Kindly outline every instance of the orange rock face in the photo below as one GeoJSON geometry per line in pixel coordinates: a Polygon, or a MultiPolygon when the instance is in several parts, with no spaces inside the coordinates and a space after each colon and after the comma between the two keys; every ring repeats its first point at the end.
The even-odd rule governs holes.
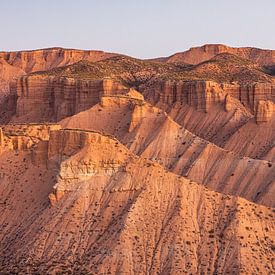
{"type": "Polygon", "coordinates": [[[100,97],[106,95],[114,95],[119,93],[126,94],[130,90],[122,85],[115,82],[110,79],[98,80],[88,81],[90,80],[76,80],[72,78],[60,78],[36,76],[31,76],[27,77],[24,77],[19,80],[14,88],[14,94],[17,94],[18,100],[17,98],[16,114],[10,121],[23,122],[55,122],[89,108],[96,104],[100,101],[100,97]]]}
{"type": "Polygon", "coordinates": [[[155,60],[140,60],[125,56],[95,51],[69,50],[58,48],[0,54],[0,273],[7,274],[273,274],[275,215],[275,121],[274,110],[275,98],[274,73],[272,67],[263,65],[274,65],[274,51],[246,48],[232,48],[222,45],[206,45],[166,58],[155,60]]]}
{"type": "Polygon", "coordinates": [[[247,59],[254,61],[262,65],[274,65],[275,61],[275,50],[265,50],[254,48],[245,47],[241,48],[235,48],[220,44],[208,44],[203,46],[191,48],[187,51],[181,53],[177,53],[169,57],[164,61],[169,62],[184,62],[190,64],[197,64],[210,59],[218,54],[223,53],[230,53],[241,57],[247,59]]]}
{"type": "Polygon", "coordinates": [[[90,51],[70,49],[56,48],[52,48],[48,49],[45,49],[29,51],[9,52],[0,52],[0,57],[4,60],[9,64],[15,67],[19,68],[27,73],[38,71],[42,71],[47,70],[54,68],[71,64],[82,60],[97,61],[102,60],[115,55],[116,54],[106,53],[102,51],[90,51]]]}
{"type": "Polygon", "coordinates": [[[275,106],[273,102],[269,101],[260,100],[258,103],[257,109],[256,118],[257,123],[266,122],[270,121],[272,118],[275,108],[275,106]]]}

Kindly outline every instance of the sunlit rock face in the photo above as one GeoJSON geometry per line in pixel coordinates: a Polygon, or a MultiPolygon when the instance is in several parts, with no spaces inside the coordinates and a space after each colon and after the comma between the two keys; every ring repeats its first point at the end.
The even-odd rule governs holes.
{"type": "Polygon", "coordinates": [[[68,116],[70,116],[85,110],[91,107],[99,102],[101,97],[105,95],[126,94],[128,93],[129,89],[118,83],[110,79],[106,79],[95,81],[78,80],[71,78],[47,77],[36,75],[34,76],[24,77],[19,80],[14,88],[14,93],[17,94],[18,100],[17,98],[16,114],[12,120],[13,121],[44,122],[58,121],[68,116]]]}
{"type": "Polygon", "coordinates": [[[65,50],[60,48],[0,54],[0,273],[7,274],[259,274],[273,274],[275,269],[271,260],[274,255],[275,158],[274,69],[272,65],[274,52],[250,48],[235,49],[222,45],[206,45],[171,57],[154,60],[141,60],[123,55],[108,54],[98,51],[65,50]]]}

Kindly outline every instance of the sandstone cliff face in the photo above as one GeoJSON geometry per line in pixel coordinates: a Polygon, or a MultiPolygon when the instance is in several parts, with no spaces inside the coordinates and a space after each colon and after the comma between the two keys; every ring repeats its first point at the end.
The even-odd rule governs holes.
{"type": "Polygon", "coordinates": [[[259,100],[256,113],[256,119],[257,123],[268,122],[272,117],[275,109],[275,105],[273,102],[269,101],[259,100]]]}
{"type": "Polygon", "coordinates": [[[0,145],[3,151],[29,151],[32,155],[36,154],[36,148],[38,145],[38,151],[43,147],[38,143],[48,142],[51,130],[57,130],[61,128],[61,126],[56,124],[46,124],[42,125],[36,124],[22,124],[20,125],[3,125],[0,132],[0,145]],[[30,151],[31,147],[35,151],[30,151]]]}
{"type": "MultiPolygon", "coordinates": [[[[152,106],[146,103],[133,105],[133,101],[127,100],[117,102],[117,97],[111,97],[107,104],[94,107],[86,111],[61,121],[61,125],[66,128],[74,128],[79,127],[83,129],[88,129],[106,133],[113,135],[125,145],[134,153],[158,162],[167,169],[175,173],[189,178],[199,183],[204,184],[214,190],[229,194],[239,195],[256,202],[271,206],[273,205],[272,198],[275,193],[274,177],[275,173],[274,167],[269,167],[268,162],[242,157],[238,152],[234,153],[225,150],[196,136],[174,121],[162,110],[152,106]]],[[[208,128],[210,124],[206,124],[208,128]]]]}
{"type": "Polygon", "coordinates": [[[94,81],[78,80],[71,78],[46,77],[37,75],[23,77],[18,81],[14,91],[18,96],[16,110],[16,116],[11,120],[18,122],[45,122],[58,121],[68,116],[70,116],[87,109],[99,102],[101,97],[105,95],[124,94],[128,93],[129,89],[120,84],[109,79],[106,79],[94,81]]]}
{"type": "Polygon", "coordinates": [[[187,179],[168,172],[156,163],[135,156],[117,141],[101,134],[76,130],[53,131],[50,136],[49,157],[61,168],[56,172],[42,164],[34,166],[26,155],[2,155],[0,162],[0,176],[4,168],[5,175],[0,178],[0,197],[6,199],[0,203],[1,214],[0,221],[2,227],[0,233],[0,268],[5,273],[21,272],[28,273],[63,273],[69,271],[73,273],[121,273],[125,272],[142,274],[155,273],[177,274],[182,272],[199,273],[271,273],[275,270],[269,260],[272,256],[272,233],[274,229],[274,212],[266,207],[257,205],[242,199],[213,192],[187,179]],[[16,167],[7,166],[7,159],[15,163],[16,167]],[[53,178],[57,175],[58,180],[55,187],[53,178]],[[48,201],[49,193],[52,206],[48,201]],[[16,189],[22,190],[17,194],[16,189]]]}
{"type": "Polygon", "coordinates": [[[181,104],[187,104],[199,111],[208,112],[211,110],[211,106],[217,105],[223,103],[227,112],[233,109],[231,97],[240,101],[247,109],[249,111],[256,116],[259,101],[275,101],[275,86],[271,83],[258,83],[245,85],[235,84],[227,84],[223,83],[221,84],[211,81],[186,81],[184,82],[180,81],[176,82],[170,81],[166,81],[154,84],[145,89],[145,99],[155,104],[159,103],[171,106],[176,103],[181,104]],[[232,107],[228,107],[230,103],[232,107]],[[231,96],[227,97],[227,95],[231,96]]]}
{"type": "Polygon", "coordinates": [[[262,65],[273,65],[275,62],[275,50],[265,50],[254,48],[245,47],[243,48],[235,48],[224,45],[218,44],[209,44],[199,47],[191,48],[187,51],[181,53],[177,53],[169,57],[164,61],[169,62],[184,62],[190,64],[197,64],[204,61],[208,60],[218,54],[225,53],[230,53],[241,57],[247,59],[249,59],[262,65]]]}
{"type": "Polygon", "coordinates": [[[51,132],[48,149],[48,161],[49,166],[58,169],[57,182],[54,187],[53,193],[48,196],[52,205],[53,205],[61,199],[66,192],[70,192],[74,190],[76,185],[83,181],[87,181],[91,179],[95,176],[99,177],[109,177],[123,169],[122,164],[128,155],[126,148],[121,147],[121,151],[115,152],[108,149],[111,147],[116,147],[119,142],[111,137],[102,135],[96,132],[79,130],[70,130],[64,130],[51,132]],[[97,144],[101,147],[95,148],[94,144],[97,144]],[[94,155],[92,159],[90,153],[94,155]]]}
{"type": "Polygon", "coordinates": [[[25,74],[25,72],[19,68],[15,67],[11,65],[7,62],[1,57],[1,52],[0,55],[0,81],[6,81],[7,83],[13,79],[25,74]]]}
{"type": "Polygon", "coordinates": [[[102,60],[115,55],[116,54],[107,53],[100,51],[88,51],[57,48],[50,49],[46,49],[30,51],[8,52],[0,52],[0,124],[8,123],[16,111],[16,94],[11,82],[21,77],[21,76],[32,72],[48,70],[54,68],[71,64],[82,60],[97,61],[102,60]]]}
{"type": "Polygon", "coordinates": [[[225,97],[223,91],[217,83],[210,81],[200,81],[174,82],[167,81],[158,83],[154,87],[150,86],[150,87],[145,93],[145,98],[155,103],[159,102],[171,105],[176,102],[181,103],[185,103],[193,107],[199,111],[208,112],[212,105],[216,103],[223,102],[225,97]]]}
{"type": "Polygon", "coordinates": [[[38,71],[42,71],[47,70],[54,68],[71,64],[81,60],[97,61],[102,60],[115,55],[116,54],[106,53],[102,51],[77,50],[73,49],[53,48],[45,49],[29,51],[7,52],[0,52],[0,57],[4,60],[9,64],[13,66],[21,69],[27,73],[38,71]]]}
{"type": "Polygon", "coordinates": [[[256,83],[254,84],[242,86],[238,85],[223,85],[224,91],[234,97],[240,100],[241,103],[246,107],[253,113],[255,114],[257,109],[258,103],[261,99],[262,100],[268,101],[267,100],[275,101],[275,88],[274,84],[270,83],[256,83]]]}
{"type": "Polygon", "coordinates": [[[16,99],[15,95],[10,93],[10,86],[12,81],[21,76],[25,74],[24,71],[18,68],[14,67],[9,64],[4,60],[3,60],[0,55],[0,124],[2,124],[8,122],[11,117],[15,113],[16,99]]]}
{"type": "Polygon", "coordinates": [[[4,137],[3,132],[1,127],[0,130],[0,154],[1,154],[4,146],[3,142],[4,144],[4,137]]]}

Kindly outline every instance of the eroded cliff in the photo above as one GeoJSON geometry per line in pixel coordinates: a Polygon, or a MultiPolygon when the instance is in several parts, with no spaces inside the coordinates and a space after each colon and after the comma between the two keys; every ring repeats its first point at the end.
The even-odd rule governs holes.
{"type": "Polygon", "coordinates": [[[1,201],[0,264],[2,272],[49,273],[63,272],[82,273],[90,272],[99,273],[128,271],[141,274],[154,273],[207,272],[216,273],[258,273],[274,272],[270,260],[272,256],[272,232],[274,228],[274,211],[239,198],[224,195],[210,191],[187,179],[168,172],[159,165],[134,155],[117,141],[102,134],[77,130],[61,130],[50,134],[49,159],[60,169],[54,172],[43,164],[33,165],[25,153],[2,155],[0,163],[5,175],[1,177],[0,193],[5,200],[1,201]],[[7,167],[6,162],[7,158],[16,165],[7,167]],[[22,192],[15,196],[18,187],[22,192]],[[49,194],[51,205],[48,199],[49,194]]]}
{"type": "Polygon", "coordinates": [[[127,88],[121,84],[110,79],[106,78],[102,80],[80,80],[72,78],[45,77],[38,75],[33,76],[27,76],[20,79],[14,89],[13,93],[17,94],[18,100],[17,98],[16,115],[11,120],[11,122],[56,122],[66,117],[71,116],[79,112],[87,109],[98,103],[103,95],[127,94],[129,92],[129,88],[127,88]]]}

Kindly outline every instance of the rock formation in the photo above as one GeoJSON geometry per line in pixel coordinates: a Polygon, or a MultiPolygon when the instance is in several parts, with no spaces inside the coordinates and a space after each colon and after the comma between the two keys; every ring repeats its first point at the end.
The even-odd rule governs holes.
{"type": "Polygon", "coordinates": [[[247,199],[273,207],[272,197],[275,191],[274,178],[275,174],[275,170],[268,165],[267,161],[261,161],[248,158],[243,158],[241,155],[227,151],[201,139],[189,132],[174,121],[163,111],[144,102],[141,104],[137,103],[133,105],[133,102],[128,99],[118,104],[116,97],[112,97],[102,108],[96,105],[89,110],[80,113],[70,118],[63,119],[60,124],[65,128],[74,128],[78,127],[102,132],[113,135],[118,139],[136,154],[146,157],[159,163],[169,170],[203,184],[216,191],[231,194],[243,196],[247,199]],[[253,185],[253,189],[248,187],[253,185]],[[101,111],[98,113],[99,107],[101,111]]]}
{"type": "Polygon", "coordinates": [[[184,62],[190,64],[197,64],[210,59],[215,56],[222,53],[230,53],[241,57],[247,59],[249,59],[262,65],[274,65],[275,61],[275,50],[265,50],[254,48],[245,47],[241,48],[235,48],[220,44],[207,44],[200,47],[195,47],[191,48],[185,52],[177,53],[163,60],[167,62],[184,62]]]}
{"type": "Polygon", "coordinates": [[[185,103],[193,107],[199,111],[208,111],[211,107],[211,105],[224,102],[227,94],[237,99],[250,111],[255,114],[259,100],[269,101],[275,101],[274,94],[275,96],[275,86],[270,83],[256,83],[243,86],[239,84],[221,84],[210,81],[188,81],[184,82],[180,81],[175,81],[173,82],[169,81],[165,82],[157,83],[153,86],[151,86],[145,91],[146,99],[154,103],[160,102],[171,105],[176,102],[181,104],[185,103]]]}
{"type": "MultiPolygon", "coordinates": [[[[29,172],[24,169],[24,162],[20,162],[23,156],[9,156],[12,160],[19,164],[16,174],[13,169],[5,169],[6,176],[16,189],[26,180],[30,180],[28,188],[24,187],[21,194],[14,199],[14,189],[2,179],[0,192],[6,200],[1,205],[1,223],[3,227],[0,234],[1,243],[0,266],[2,271],[7,273],[20,271],[29,273],[62,272],[84,273],[89,271],[96,273],[129,271],[135,273],[146,274],[148,269],[152,273],[177,273],[181,271],[196,272],[245,272],[257,273],[272,272],[272,266],[269,260],[272,255],[272,230],[274,226],[274,214],[271,209],[251,203],[239,198],[227,196],[207,190],[202,186],[164,170],[160,165],[135,156],[117,141],[97,133],[74,130],[54,131],[50,136],[49,158],[58,160],[57,165],[61,168],[57,173],[58,183],[51,187],[43,181],[52,177],[52,169],[47,170],[45,166],[29,166],[29,172]],[[163,265],[163,259],[169,260],[169,265],[163,265]],[[34,184],[41,174],[43,180],[34,184]],[[46,200],[50,193],[51,205],[46,200]],[[132,251],[130,259],[126,251],[132,251]],[[257,236],[252,232],[257,231],[257,236]]],[[[5,167],[3,157],[0,161],[0,167],[5,167]]],[[[25,155],[25,163],[30,161],[25,155]]]]}
{"type": "Polygon", "coordinates": [[[8,123],[16,111],[16,93],[14,93],[14,89],[10,88],[12,82],[24,75],[33,72],[47,70],[71,64],[81,60],[98,61],[117,55],[100,51],[87,51],[70,49],[54,48],[50,49],[46,49],[30,51],[10,52],[0,52],[0,123],[8,123]]]}
{"type": "Polygon", "coordinates": [[[275,106],[273,102],[269,101],[260,100],[258,103],[256,114],[256,119],[257,123],[266,122],[268,122],[272,118],[275,108],[275,106]]]}
{"type": "Polygon", "coordinates": [[[46,77],[38,75],[23,77],[17,83],[14,93],[18,95],[16,110],[16,114],[12,120],[19,122],[56,122],[68,116],[70,116],[87,109],[99,102],[101,97],[105,95],[124,94],[128,93],[129,89],[118,83],[110,79],[106,79],[93,81],[87,80],[78,80],[71,78],[46,77]]]}
{"type": "Polygon", "coordinates": [[[52,48],[47,49],[35,50],[28,51],[8,52],[0,52],[0,58],[4,60],[9,64],[15,67],[19,68],[27,73],[38,71],[42,71],[47,70],[54,68],[71,64],[82,60],[97,61],[102,60],[115,55],[111,53],[106,53],[102,51],[78,50],[74,49],[52,48]]]}
{"type": "Polygon", "coordinates": [[[231,94],[227,94],[225,98],[225,111],[229,112],[230,111],[232,110],[232,99],[230,95],[231,94]]]}
{"type": "Polygon", "coordinates": [[[7,274],[177,274],[273,274],[274,239],[275,153],[275,125],[274,106],[275,102],[274,51],[246,48],[232,48],[222,45],[206,45],[171,57],[154,60],[140,60],[127,56],[94,51],[69,50],[58,48],[31,51],[0,53],[0,273],[7,274]]]}
{"type": "Polygon", "coordinates": [[[47,141],[49,140],[50,131],[59,129],[62,127],[57,124],[42,124],[44,125],[36,124],[23,124],[19,125],[3,125],[0,132],[0,144],[3,151],[14,150],[18,151],[23,150],[27,151],[32,148],[40,142],[47,141]]]}
{"type": "Polygon", "coordinates": [[[176,102],[181,103],[179,104],[185,103],[193,107],[199,111],[208,112],[212,104],[218,103],[224,101],[225,95],[220,87],[217,83],[209,81],[203,81],[181,82],[169,82],[158,83],[152,91],[150,86],[150,89],[146,95],[148,99],[152,98],[154,102],[158,102],[165,103],[171,105],[176,102]]]}

